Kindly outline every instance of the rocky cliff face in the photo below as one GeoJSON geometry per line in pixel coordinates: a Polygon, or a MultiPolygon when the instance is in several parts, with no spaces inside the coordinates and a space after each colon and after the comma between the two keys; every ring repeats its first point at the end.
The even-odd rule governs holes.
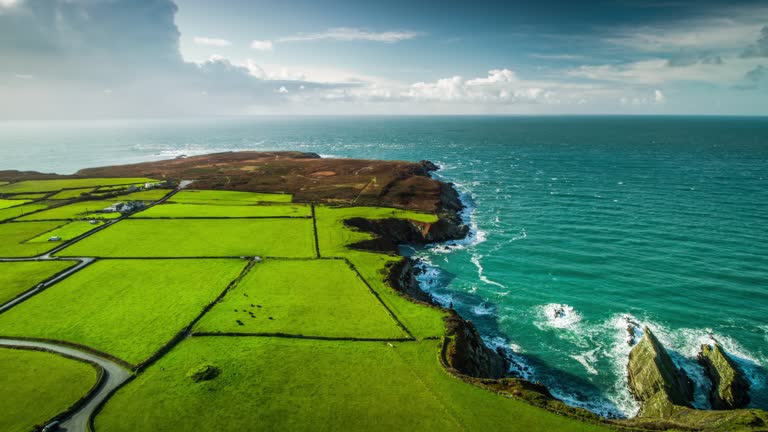
{"type": "Polygon", "coordinates": [[[389,285],[413,299],[434,305],[435,303],[431,295],[421,289],[414,273],[413,259],[403,258],[389,268],[388,281],[389,285]]]}
{"type": "Polygon", "coordinates": [[[507,375],[509,364],[502,354],[491,349],[484,343],[476,329],[472,323],[463,319],[454,312],[446,318],[447,328],[446,346],[444,357],[448,367],[452,368],[462,374],[475,377],[499,379],[507,375]]]}
{"type": "Polygon", "coordinates": [[[723,350],[719,344],[715,343],[714,345],[703,345],[697,361],[704,367],[712,383],[712,389],[710,395],[710,401],[713,409],[724,410],[744,407],[750,402],[749,391],[749,384],[745,378],[743,372],[723,350]]]}
{"type": "Polygon", "coordinates": [[[628,368],[629,387],[632,394],[642,405],[640,416],[665,418],[670,416],[674,406],[690,407],[690,401],[692,400],[693,384],[684,372],[676,367],[666,350],[650,330],[646,326],[643,336],[630,353],[628,368]]]}

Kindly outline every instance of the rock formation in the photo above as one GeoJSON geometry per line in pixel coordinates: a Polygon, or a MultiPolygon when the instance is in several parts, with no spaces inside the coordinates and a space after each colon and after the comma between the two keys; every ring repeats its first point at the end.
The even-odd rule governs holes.
{"type": "Polygon", "coordinates": [[[630,391],[642,405],[640,416],[665,418],[672,414],[674,406],[690,407],[690,401],[692,400],[693,384],[684,372],[676,367],[666,350],[649,329],[645,327],[643,336],[630,353],[628,369],[628,374],[630,391]]]}
{"type": "Polygon", "coordinates": [[[463,319],[454,312],[446,318],[447,329],[446,346],[444,352],[444,359],[449,367],[454,369],[460,373],[467,376],[498,379],[506,376],[509,368],[509,363],[503,355],[485,345],[476,329],[472,323],[463,319]]]}
{"type": "Polygon", "coordinates": [[[705,370],[712,383],[712,389],[710,395],[710,401],[713,409],[724,410],[744,407],[750,402],[749,391],[749,384],[745,378],[743,372],[739,367],[723,350],[719,343],[712,345],[704,344],[698,356],[698,360],[705,370]]]}

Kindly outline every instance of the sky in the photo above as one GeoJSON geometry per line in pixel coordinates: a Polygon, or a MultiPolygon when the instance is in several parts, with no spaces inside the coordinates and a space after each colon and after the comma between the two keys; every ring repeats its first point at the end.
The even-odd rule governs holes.
{"type": "Polygon", "coordinates": [[[625,0],[597,1],[555,0],[519,1],[389,0],[385,2],[338,0],[0,0],[0,120],[139,117],[179,117],[221,115],[354,115],[517,114],[544,115],[573,114],[681,114],[768,115],[768,2],[746,1],[625,0]]]}

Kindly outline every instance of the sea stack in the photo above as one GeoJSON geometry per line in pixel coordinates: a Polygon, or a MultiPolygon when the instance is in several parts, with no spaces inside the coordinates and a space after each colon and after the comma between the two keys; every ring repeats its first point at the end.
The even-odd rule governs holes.
{"type": "Polygon", "coordinates": [[[727,355],[717,341],[713,345],[703,344],[697,360],[705,369],[708,376],[712,382],[712,389],[710,395],[710,401],[713,409],[720,410],[726,410],[744,407],[750,402],[749,391],[749,384],[739,366],[727,355]]]}
{"type": "Polygon", "coordinates": [[[666,350],[649,329],[645,327],[643,331],[644,335],[631,351],[629,356],[628,373],[629,388],[634,397],[641,403],[642,407],[639,416],[644,417],[650,417],[665,418],[671,415],[675,406],[689,407],[692,399],[693,383],[684,372],[676,367],[666,350]]]}

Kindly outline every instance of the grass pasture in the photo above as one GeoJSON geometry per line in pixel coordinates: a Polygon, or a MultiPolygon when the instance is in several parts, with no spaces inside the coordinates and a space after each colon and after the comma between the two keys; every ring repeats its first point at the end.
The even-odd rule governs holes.
{"type": "Polygon", "coordinates": [[[170,189],[152,189],[150,190],[140,191],[118,196],[113,199],[123,201],[137,201],[152,202],[157,201],[161,199],[173,191],[170,189]]]}
{"type": "Polygon", "coordinates": [[[90,188],[95,188],[101,186],[128,185],[156,181],[151,179],[141,178],[83,178],[81,179],[32,180],[23,181],[0,186],[0,194],[9,193],[23,193],[50,192],[59,191],[63,189],[90,188]]]}
{"type": "Polygon", "coordinates": [[[444,311],[411,301],[393,289],[386,281],[386,267],[399,261],[399,257],[384,254],[358,251],[350,251],[347,255],[347,259],[352,263],[369,284],[373,290],[377,292],[382,300],[412,334],[417,338],[438,337],[445,335],[444,311]]]}
{"type": "Polygon", "coordinates": [[[0,304],[6,303],[39,283],[60,272],[76,264],[74,261],[29,261],[25,262],[0,262],[0,304]]]}
{"type": "Polygon", "coordinates": [[[5,199],[0,199],[0,210],[24,204],[31,201],[32,200],[25,200],[5,199]]]}
{"type": "Polygon", "coordinates": [[[216,218],[277,217],[311,217],[311,206],[298,204],[258,205],[211,205],[174,203],[172,204],[161,204],[136,214],[134,217],[143,218],[185,218],[190,217],[207,218],[216,218]]]}
{"type": "Polygon", "coordinates": [[[18,206],[8,207],[0,210],[0,221],[8,220],[18,218],[29,214],[38,211],[48,208],[48,205],[43,203],[29,203],[18,206]]]}
{"type": "Polygon", "coordinates": [[[27,241],[27,243],[41,243],[48,242],[50,238],[56,236],[62,238],[59,243],[71,240],[96,228],[100,226],[103,222],[99,221],[99,224],[91,224],[85,221],[74,221],[63,225],[27,241]]]}
{"type": "Polygon", "coordinates": [[[132,364],[141,363],[158,350],[178,332],[187,325],[235,279],[246,264],[244,260],[211,259],[207,260],[106,260],[98,261],[32,297],[0,315],[0,335],[10,337],[34,337],[72,342],[111,354],[132,364]]]}
{"type": "Polygon", "coordinates": [[[196,204],[219,205],[243,205],[267,202],[288,203],[292,202],[292,194],[261,193],[230,191],[200,190],[194,190],[186,189],[174,195],[171,201],[177,203],[196,204]]]}
{"type": "Polygon", "coordinates": [[[40,199],[50,194],[45,192],[41,193],[27,193],[21,194],[7,195],[6,198],[12,200],[35,200],[40,199]]]}
{"type": "Polygon", "coordinates": [[[202,319],[196,330],[202,332],[262,333],[345,338],[402,338],[407,336],[363,282],[343,260],[267,260],[256,265],[225,298],[202,319]]]}
{"type": "Polygon", "coordinates": [[[143,187],[146,183],[138,183],[136,184],[125,184],[114,186],[108,186],[98,187],[95,193],[117,192],[128,189],[130,186],[143,187]]]}
{"type": "Polygon", "coordinates": [[[42,234],[50,231],[62,225],[62,221],[44,221],[40,222],[18,222],[0,224],[0,257],[4,258],[25,257],[30,257],[42,254],[56,247],[59,243],[25,243],[28,241],[42,234]]]}
{"type": "Polygon", "coordinates": [[[399,343],[332,341],[259,337],[193,337],[184,341],[133,381],[116,393],[95,420],[95,430],[112,432],[129,431],[192,430],[200,432],[248,430],[332,431],[346,430],[365,431],[591,431],[599,428],[557,415],[516,400],[503,397],[453,378],[443,370],[437,359],[438,342],[434,340],[399,343]],[[202,364],[216,365],[221,373],[211,381],[194,382],[185,375],[202,364]],[[127,421],[125,413],[142,413],[127,421]]]}
{"type": "Polygon", "coordinates": [[[111,205],[122,201],[113,199],[111,200],[97,200],[81,201],[53,208],[33,214],[18,218],[18,220],[23,221],[58,220],[93,219],[113,219],[118,218],[122,215],[118,212],[106,213],[96,213],[97,210],[103,209],[111,205]]]}
{"type": "Polygon", "coordinates": [[[91,193],[95,188],[81,188],[79,189],[71,189],[63,190],[49,197],[49,199],[59,200],[63,200],[79,198],[82,195],[91,193]]]}
{"type": "Polygon", "coordinates": [[[0,368],[3,372],[0,376],[0,396],[3,402],[2,416],[0,416],[0,430],[7,432],[27,432],[68,408],[87,393],[97,381],[97,370],[89,364],[47,352],[4,348],[0,348],[0,368]]]}
{"type": "Polygon", "coordinates": [[[212,257],[269,256],[301,258],[315,257],[312,221],[308,219],[187,219],[183,220],[157,219],[126,219],[61,251],[60,256],[131,257],[212,257]]]}

